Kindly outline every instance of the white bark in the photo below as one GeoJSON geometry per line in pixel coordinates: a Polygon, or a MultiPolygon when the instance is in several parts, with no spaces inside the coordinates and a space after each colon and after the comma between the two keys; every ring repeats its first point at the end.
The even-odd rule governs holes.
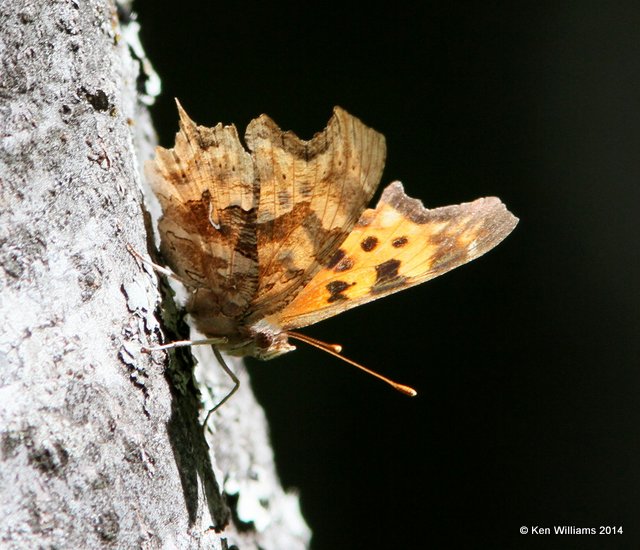
{"type": "MultiPolygon", "coordinates": [[[[290,549],[306,547],[310,534],[299,513],[296,497],[283,492],[275,472],[264,415],[254,399],[241,363],[233,363],[243,381],[240,392],[216,414],[207,445],[198,422],[200,398],[182,351],[169,366],[165,353],[140,354],[140,346],[159,339],[161,326],[155,315],[160,298],[154,273],[142,266],[124,248],[128,242],[141,252],[147,249],[140,162],[151,154],[154,134],[137,88],[140,62],[124,35],[133,29],[118,21],[115,5],[107,0],[0,0],[0,373],[0,547],[226,548],[236,544],[241,548],[290,549]]],[[[199,376],[214,390],[213,401],[224,395],[229,382],[211,357],[201,357],[199,376]]]]}

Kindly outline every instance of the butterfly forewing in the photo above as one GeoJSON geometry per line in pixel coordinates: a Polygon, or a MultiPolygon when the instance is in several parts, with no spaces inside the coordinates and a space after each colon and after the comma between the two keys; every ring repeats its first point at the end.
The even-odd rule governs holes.
{"type": "Polygon", "coordinates": [[[253,155],[260,195],[256,230],[257,235],[259,266],[259,286],[247,320],[259,319],[285,306],[327,261],[330,256],[347,236],[366,207],[379,183],[385,159],[385,144],[384,137],[341,109],[336,108],[327,128],[309,141],[302,141],[290,132],[284,132],[269,118],[264,115],[251,122],[246,133],[246,142],[253,155]]]}
{"type": "Polygon", "coordinates": [[[517,220],[496,197],[484,198],[468,203],[429,210],[424,208],[420,202],[405,195],[401,183],[395,182],[386,188],[376,208],[366,210],[350,234],[334,254],[333,258],[277,317],[277,321],[284,329],[293,329],[309,325],[354,307],[434,278],[483,254],[501,242],[515,227],[517,220]]]}

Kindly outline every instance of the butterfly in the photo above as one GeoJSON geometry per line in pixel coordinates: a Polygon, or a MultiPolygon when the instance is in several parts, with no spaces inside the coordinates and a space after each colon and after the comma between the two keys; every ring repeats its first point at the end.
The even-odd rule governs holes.
{"type": "MultiPolygon", "coordinates": [[[[235,125],[198,126],[177,102],[181,126],[172,149],[157,147],[155,158],[145,165],[146,176],[164,211],[159,223],[160,250],[169,267],[190,292],[186,308],[198,330],[207,336],[221,362],[221,353],[269,359],[295,349],[289,339],[299,339],[340,356],[341,347],[323,343],[295,331],[352,308],[427,281],[476,258],[500,243],[514,228],[518,221],[497,198],[489,197],[454,206],[426,209],[419,200],[408,197],[398,181],[386,186],[376,207],[366,208],[381,180],[386,154],[385,138],[337,106],[325,129],[307,142],[280,128],[265,114],[249,122],[242,146],[235,125]]],[[[416,391],[373,373],[412,396],[416,391]]]]}

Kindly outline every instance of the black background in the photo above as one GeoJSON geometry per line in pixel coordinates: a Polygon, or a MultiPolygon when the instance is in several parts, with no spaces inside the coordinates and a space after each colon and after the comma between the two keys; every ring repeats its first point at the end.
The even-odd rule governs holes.
{"type": "Polygon", "coordinates": [[[640,186],[640,6],[634,2],[499,3],[391,2],[385,8],[341,3],[136,2],[145,46],[165,89],[153,110],[162,143],[171,146],[178,122],[172,97],[179,97],[192,118],[202,124],[235,123],[242,132],[249,120],[263,112],[304,139],[323,129],[336,103],[387,136],[388,158],[382,184],[398,179],[429,207],[465,202],[486,195],[498,195],[521,220],[514,233],[488,255],[429,283],[351,311],[305,330],[307,334],[343,345],[348,356],[419,390],[419,398],[409,399],[327,355],[301,345],[296,352],[267,363],[249,362],[254,388],[269,417],[280,475],[286,486],[300,489],[304,515],[314,531],[313,548],[526,547],[638,548],[640,544],[640,462],[639,411],[640,253],[638,245],[640,186]],[[568,537],[519,535],[520,526],[623,526],[623,535],[568,537]]]}

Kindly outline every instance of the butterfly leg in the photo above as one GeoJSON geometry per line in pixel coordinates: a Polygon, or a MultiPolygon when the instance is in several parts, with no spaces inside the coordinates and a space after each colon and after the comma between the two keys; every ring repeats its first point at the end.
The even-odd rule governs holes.
{"type": "Polygon", "coordinates": [[[155,351],[159,351],[173,349],[179,347],[183,347],[201,345],[210,345],[214,346],[228,342],[226,337],[217,337],[215,338],[210,338],[199,340],[184,340],[171,342],[163,345],[155,346],[150,348],[146,347],[142,347],[141,350],[144,353],[150,353],[155,351]]]}
{"type": "Polygon", "coordinates": [[[223,369],[233,382],[234,386],[223,399],[218,402],[213,408],[208,411],[203,423],[203,432],[206,428],[211,414],[221,407],[224,403],[228,401],[233,394],[239,389],[240,383],[238,378],[228,366],[218,348],[214,344],[212,347],[216,358],[223,369]]]}
{"type": "Polygon", "coordinates": [[[129,244],[127,242],[126,246],[127,250],[135,257],[145,264],[149,265],[153,270],[175,280],[180,281],[184,286],[189,286],[186,282],[172,271],[165,267],[155,263],[145,258],[136,250],[129,244]]]}
{"type": "MultiPolygon", "coordinates": [[[[216,346],[227,342],[227,338],[221,337],[198,340],[188,340],[176,341],[166,344],[149,348],[143,346],[140,350],[144,353],[149,353],[156,351],[174,349],[178,347],[182,347],[200,345],[211,345],[217,360],[224,370],[234,383],[234,386],[226,396],[211,409],[208,412],[202,425],[205,430],[211,414],[223,405],[238,389],[240,384],[239,380],[226,363],[220,352],[216,346]]],[[[146,259],[129,244],[126,244],[127,250],[135,257],[144,263],[151,266],[154,270],[178,281],[186,285],[183,280],[169,269],[154,263],[146,259]]],[[[214,222],[210,219],[215,228],[219,229],[214,222]]]]}

